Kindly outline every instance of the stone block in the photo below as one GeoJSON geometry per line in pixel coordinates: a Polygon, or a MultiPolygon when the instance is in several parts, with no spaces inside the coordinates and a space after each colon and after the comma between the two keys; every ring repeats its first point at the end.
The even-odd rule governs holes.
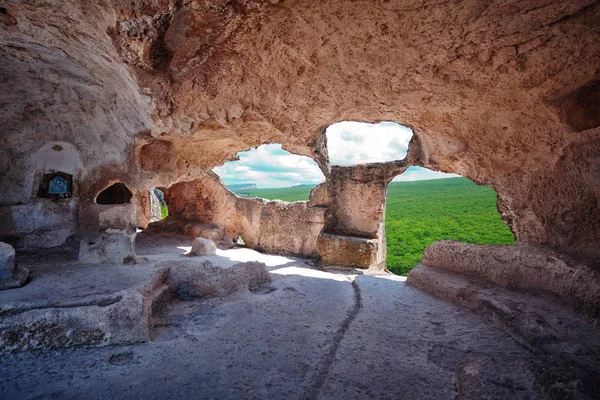
{"type": "Polygon", "coordinates": [[[210,256],[216,254],[216,245],[212,240],[201,237],[197,237],[192,243],[192,247],[191,252],[187,255],[194,256],[210,256]]]}
{"type": "Polygon", "coordinates": [[[101,263],[114,264],[128,264],[135,263],[135,239],[136,233],[122,230],[108,229],[97,237],[91,238],[86,238],[81,241],[79,253],[79,261],[83,263],[97,264],[101,263]]]}
{"type": "Polygon", "coordinates": [[[169,284],[178,297],[185,300],[196,298],[215,296],[225,296],[239,290],[248,289],[268,283],[271,279],[264,263],[256,262],[245,262],[236,264],[230,267],[215,266],[209,261],[199,262],[191,260],[187,261],[170,261],[164,265],[169,267],[169,284]]]}
{"type": "Polygon", "coordinates": [[[18,249],[29,249],[50,248],[62,245],[68,237],[75,233],[77,227],[76,210],[78,203],[76,199],[63,199],[57,202],[44,198],[33,199],[29,204],[24,204],[0,207],[0,219],[5,223],[0,226],[0,237],[10,242],[18,249]]]}
{"type": "Polygon", "coordinates": [[[365,238],[335,235],[325,233],[321,233],[317,240],[317,245],[319,252],[321,264],[327,265],[353,267],[365,269],[377,267],[378,261],[378,256],[379,240],[365,238]]]}
{"type": "Polygon", "coordinates": [[[137,224],[137,217],[135,204],[125,204],[123,205],[117,205],[99,213],[99,226],[100,230],[115,229],[131,231],[135,231],[137,224]]]}
{"type": "Polygon", "coordinates": [[[75,232],[70,228],[63,228],[59,229],[40,229],[23,236],[23,247],[27,249],[33,249],[50,248],[60,246],[64,244],[68,238],[70,236],[75,232]]]}
{"type": "Polygon", "coordinates": [[[25,268],[18,266],[15,261],[15,251],[13,247],[6,243],[0,242],[0,290],[15,288],[23,286],[26,282],[29,271],[25,268]]]}

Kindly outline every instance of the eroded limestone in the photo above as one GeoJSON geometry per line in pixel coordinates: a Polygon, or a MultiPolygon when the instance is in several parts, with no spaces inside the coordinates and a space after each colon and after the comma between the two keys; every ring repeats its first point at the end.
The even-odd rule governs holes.
{"type": "Polygon", "coordinates": [[[215,244],[212,240],[206,239],[202,237],[198,237],[193,240],[191,250],[189,254],[191,256],[210,256],[216,254],[216,248],[215,244]]]}
{"type": "Polygon", "coordinates": [[[135,251],[135,239],[136,233],[123,230],[109,229],[96,236],[81,239],[79,253],[79,262],[84,263],[97,264],[101,263],[118,264],[128,264],[135,263],[136,256],[135,251]]]}
{"type": "MultiPolygon", "coordinates": [[[[594,269],[571,258],[544,247],[521,245],[499,245],[493,246],[479,245],[443,240],[434,243],[426,248],[421,264],[482,279],[509,288],[551,293],[596,317],[600,316],[600,278],[594,269]]],[[[410,273],[409,282],[413,279],[410,273]]]]}
{"type": "MultiPolygon", "coordinates": [[[[120,181],[137,191],[201,178],[207,170],[233,158],[237,152],[266,143],[281,143],[286,150],[313,158],[327,172],[327,153],[322,133],[327,125],[342,120],[374,121],[393,120],[411,127],[422,146],[413,164],[460,174],[476,182],[491,186],[499,195],[506,221],[511,223],[519,243],[548,244],[556,250],[579,254],[591,262],[598,262],[598,175],[598,128],[597,105],[599,52],[598,5],[587,0],[572,1],[563,7],[526,1],[508,7],[498,2],[471,5],[440,2],[433,7],[409,6],[403,1],[389,1],[372,8],[340,0],[331,2],[281,4],[247,1],[215,6],[211,3],[185,4],[171,0],[146,4],[119,1],[107,3],[55,1],[50,8],[36,0],[27,2],[9,1],[4,4],[0,77],[6,82],[0,170],[2,206],[10,208],[34,204],[40,177],[47,167],[73,174],[79,210],[89,210],[96,195],[113,181],[120,181]],[[52,153],[63,154],[67,162],[48,165],[52,153]]],[[[54,247],[73,233],[90,234],[83,217],[78,224],[42,246],[54,247]]],[[[35,218],[28,214],[22,224],[31,225],[35,218]]],[[[7,235],[18,232],[21,226],[14,226],[7,235]]],[[[47,216],[64,214],[49,209],[47,216]]]]}
{"type": "Polygon", "coordinates": [[[25,268],[18,266],[15,260],[15,251],[13,247],[6,243],[0,242],[0,290],[15,288],[23,286],[26,282],[28,277],[29,271],[25,268]]]}

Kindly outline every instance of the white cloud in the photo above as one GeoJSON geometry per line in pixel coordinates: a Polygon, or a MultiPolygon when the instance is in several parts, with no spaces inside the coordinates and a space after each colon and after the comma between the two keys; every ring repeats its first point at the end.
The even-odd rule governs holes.
{"type": "Polygon", "coordinates": [[[239,160],[227,162],[221,166],[212,169],[223,180],[226,185],[255,183],[258,188],[266,188],[287,187],[302,184],[315,184],[323,182],[325,178],[315,161],[305,156],[296,155],[283,150],[280,144],[262,145],[255,149],[238,153],[239,160]]]}
{"type": "Polygon", "coordinates": [[[427,180],[447,178],[460,177],[460,175],[454,174],[445,173],[431,170],[426,168],[411,166],[402,174],[393,179],[393,181],[410,181],[427,180]]]}
{"type": "MultiPolygon", "coordinates": [[[[213,169],[227,185],[236,184],[256,184],[258,188],[268,188],[287,187],[303,184],[317,184],[326,180],[316,162],[308,157],[295,155],[283,150],[281,144],[268,144],[238,154],[240,160],[227,162],[223,165],[213,169]]],[[[351,165],[359,163],[378,162],[400,160],[406,157],[409,142],[413,132],[408,128],[392,122],[382,122],[378,124],[372,124],[344,121],[330,126],[326,130],[330,163],[340,165],[351,165]]],[[[413,181],[446,178],[460,176],[455,174],[447,174],[418,167],[410,167],[401,175],[395,178],[394,181],[413,181]]]]}
{"type": "Polygon", "coordinates": [[[326,131],[327,139],[327,144],[330,162],[337,165],[350,165],[362,163],[381,162],[399,160],[406,158],[409,143],[412,136],[412,130],[396,123],[388,121],[373,124],[349,121],[343,121],[329,126],[326,131]]]}

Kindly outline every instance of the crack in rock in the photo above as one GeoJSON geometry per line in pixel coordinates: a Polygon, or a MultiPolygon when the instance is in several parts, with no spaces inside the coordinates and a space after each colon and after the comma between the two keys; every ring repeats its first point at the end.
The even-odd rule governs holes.
{"type": "Polygon", "coordinates": [[[362,307],[362,297],[360,289],[355,279],[351,283],[354,290],[354,305],[345,318],[340,327],[335,334],[333,338],[333,343],[324,357],[319,366],[316,381],[310,388],[308,394],[305,398],[307,400],[312,400],[316,399],[328,377],[330,369],[334,362],[339,346],[347,331],[350,325],[354,320],[362,307]]]}

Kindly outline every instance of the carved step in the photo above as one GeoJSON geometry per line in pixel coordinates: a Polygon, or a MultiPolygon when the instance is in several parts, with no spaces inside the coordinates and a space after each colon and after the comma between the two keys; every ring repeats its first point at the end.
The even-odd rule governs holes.
{"type": "Polygon", "coordinates": [[[321,233],[317,240],[317,245],[320,257],[320,261],[322,265],[351,267],[366,269],[379,267],[383,269],[385,260],[380,254],[380,246],[379,239],[373,239],[349,236],[336,235],[325,233],[321,233]]]}

